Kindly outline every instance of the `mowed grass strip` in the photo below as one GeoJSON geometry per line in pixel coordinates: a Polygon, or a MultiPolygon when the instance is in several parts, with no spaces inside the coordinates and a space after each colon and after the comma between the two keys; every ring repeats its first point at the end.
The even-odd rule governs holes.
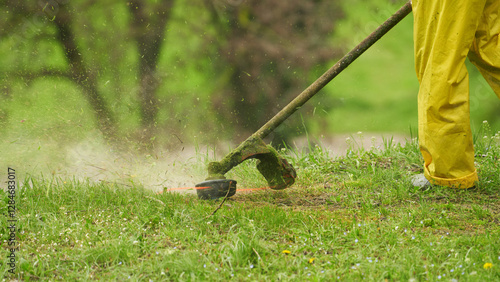
{"type": "MultiPolygon", "coordinates": [[[[197,200],[196,196],[173,193],[156,194],[142,187],[126,187],[105,183],[87,183],[58,179],[27,178],[18,190],[18,244],[16,276],[9,274],[5,259],[9,253],[6,245],[8,233],[6,216],[1,218],[2,247],[0,253],[2,260],[0,270],[6,279],[33,280],[55,280],[180,281],[219,280],[254,281],[275,280],[314,281],[337,280],[345,281],[360,280],[418,281],[425,280],[491,281],[500,279],[500,213],[499,146],[489,138],[478,138],[489,141],[488,146],[481,146],[477,158],[481,181],[476,189],[468,191],[439,188],[423,191],[410,187],[410,176],[418,172],[421,162],[415,141],[404,146],[387,141],[384,150],[353,150],[345,157],[333,159],[320,147],[314,147],[307,153],[284,151],[297,169],[299,177],[295,187],[280,191],[268,190],[237,194],[225,202],[213,216],[209,216],[221,202],[197,200]]],[[[252,167],[252,162],[236,168],[231,176],[250,185],[260,185],[262,180],[252,167]]],[[[4,211],[8,199],[5,194],[2,204],[4,211]]]]}

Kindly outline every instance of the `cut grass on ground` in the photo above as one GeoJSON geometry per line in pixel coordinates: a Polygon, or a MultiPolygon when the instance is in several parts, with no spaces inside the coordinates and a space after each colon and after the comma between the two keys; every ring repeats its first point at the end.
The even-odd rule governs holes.
{"type": "MultiPolygon", "coordinates": [[[[484,143],[486,139],[479,138],[477,162],[481,180],[477,188],[469,191],[438,188],[423,192],[411,187],[410,176],[419,172],[421,160],[414,142],[401,146],[386,142],[386,150],[353,151],[343,158],[331,159],[325,151],[317,147],[307,154],[292,154],[288,156],[297,169],[299,178],[294,187],[280,191],[267,190],[250,193],[238,193],[226,202],[213,216],[209,216],[219,205],[220,201],[201,201],[194,196],[171,193],[156,194],[140,187],[126,188],[105,183],[95,184],[70,181],[28,178],[18,191],[17,238],[19,245],[15,275],[11,275],[5,262],[9,252],[6,244],[9,231],[6,217],[1,218],[2,245],[0,270],[6,279],[33,280],[203,281],[224,280],[249,281],[301,280],[316,281],[334,280],[349,281],[364,279],[398,281],[443,280],[487,281],[500,280],[500,193],[499,166],[500,148],[496,142],[484,143]]],[[[260,177],[250,163],[237,167],[231,176],[237,179],[245,179],[247,187],[261,184],[260,177]]],[[[5,195],[1,205],[5,213],[8,199],[5,195]]]]}

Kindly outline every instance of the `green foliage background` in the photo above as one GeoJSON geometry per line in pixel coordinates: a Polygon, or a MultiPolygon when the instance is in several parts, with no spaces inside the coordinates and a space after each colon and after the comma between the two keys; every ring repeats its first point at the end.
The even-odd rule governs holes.
{"type": "MultiPolygon", "coordinates": [[[[42,77],[31,80],[21,79],[15,76],[15,72],[35,69],[40,66],[65,67],[65,60],[62,48],[48,41],[37,40],[37,31],[28,28],[19,33],[5,33],[0,42],[0,71],[3,75],[0,92],[0,151],[4,156],[9,152],[18,156],[24,152],[31,155],[44,148],[57,148],[87,139],[100,138],[92,112],[77,87],[65,78],[55,77],[42,77]]],[[[416,98],[418,87],[413,64],[412,19],[411,14],[309,102],[310,107],[295,114],[301,115],[310,137],[315,138],[349,132],[415,133],[417,125],[416,98]]],[[[229,125],[221,123],[211,106],[210,96],[217,90],[227,86],[224,74],[215,72],[214,62],[219,55],[210,40],[217,40],[216,29],[209,25],[209,16],[204,6],[194,5],[189,1],[177,1],[166,31],[165,43],[158,67],[163,82],[158,91],[160,106],[158,118],[158,138],[164,141],[175,135],[185,143],[210,144],[223,140],[230,140],[234,133],[229,125]]],[[[75,5],[86,8],[85,14],[93,18],[80,17],[76,20],[83,28],[78,36],[89,63],[103,66],[97,70],[100,87],[111,107],[115,111],[120,133],[133,140],[139,125],[139,110],[134,91],[137,80],[134,68],[136,64],[135,47],[129,39],[119,37],[120,29],[129,21],[123,4],[111,1],[85,6],[77,0],[75,5]],[[85,38],[91,33],[87,29],[101,29],[107,38],[85,38]]],[[[345,17],[339,22],[333,37],[324,37],[324,43],[347,51],[358,43],[404,3],[404,1],[359,0],[342,2],[345,17]]],[[[500,103],[475,68],[470,67],[472,127],[477,129],[484,119],[489,121],[494,132],[500,128],[497,112],[500,103]]],[[[308,75],[311,82],[326,70],[326,66],[318,66],[308,75]]],[[[54,35],[55,31],[48,26],[44,32],[54,35]]],[[[333,65],[338,58],[333,58],[324,65],[333,65]]]]}

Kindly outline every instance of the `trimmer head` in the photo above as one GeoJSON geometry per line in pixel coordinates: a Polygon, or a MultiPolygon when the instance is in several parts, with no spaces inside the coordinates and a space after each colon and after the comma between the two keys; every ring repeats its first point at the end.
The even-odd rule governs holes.
{"type": "MultiPolygon", "coordinates": [[[[206,181],[196,185],[196,187],[205,187],[211,180],[215,183],[224,183],[224,181],[234,181],[234,188],[237,182],[233,180],[226,180],[224,174],[234,167],[246,160],[252,158],[258,159],[257,168],[267,181],[271,189],[278,190],[284,189],[291,186],[294,182],[297,175],[295,170],[292,165],[287,162],[287,160],[280,156],[278,152],[272,147],[265,144],[259,137],[250,137],[223,159],[219,162],[213,162],[208,165],[208,171],[209,175],[206,181]]],[[[206,189],[197,189],[199,198],[203,199],[200,195],[201,191],[206,189]]],[[[228,196],[232,196],[236,193],[230,192],[228,196]]],[[[225,193],[220,197],[226,196],[225,193]]]]}
{"type": "Polygon", "coordinates": [[[200,199],[216,199],[221,198],[226,196],[229,197],[233,196],[236,192],[236,181],[228,179],[220,179],[218,180],[210,180],[202,182],[196,185],[197,189],[197,194],[200,199]]]}

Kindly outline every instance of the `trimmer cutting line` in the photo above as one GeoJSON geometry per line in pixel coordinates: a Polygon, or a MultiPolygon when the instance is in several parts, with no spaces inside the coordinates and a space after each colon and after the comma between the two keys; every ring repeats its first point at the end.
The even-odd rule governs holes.
{"type": "Polygon", "coordinates": [[[349,52],[345,55],[333,66],[308,87],[272,118],[257,131],[226,156],[219,162],[211,162],[208,166],[208,177],[205,181],[196,185],[196,187],[211,187],[204,189],[197,189],[197,194],[200,199],[214,199],[233,196],[236,192],[236,180],[226,179],[224,175],[234,167],[246,160],[252,158],[258,159],[257,168],[267,181],[271,189],[280,190],[289,187],[294,183],[297,176],[294,168],[269,145],[266,145],[262,140],[309,100],[333,79],[376,42],[411,12],[411,1],[409,1],[366,38],[349,52]]]}

